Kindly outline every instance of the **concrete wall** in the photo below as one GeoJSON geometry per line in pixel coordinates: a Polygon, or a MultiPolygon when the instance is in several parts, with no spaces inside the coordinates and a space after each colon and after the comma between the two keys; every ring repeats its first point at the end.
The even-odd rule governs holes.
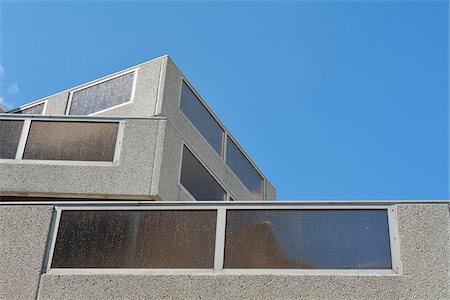
{"type": "Polygon", "coordinates": [[[449,216],[447,204],[399,204],[395,206],[397,220],[391,230],[398,230],[400,261],[399,274],[381,275],[362,274],[358,275],[345,274],[323,275],[103,275],[96,274],[87,275],[60,275],[42,274],[38,292],[38,273],[43,264],[52,207],[34,207],[20,206],[10,207],[0,206],[0,227],[2,231],[1,258],[0,299],[34,299],[37,291],[40,299],[231,299],[397,299],[450,299],[448,279],[449,259],[449,216]]]}
{"type": "MultiPolygon", "coordinates": [[[[235,175],[198,131],[193,126],[179,108],[179,104],[181,91],[182,74],[173,62],[167,57],[165,61],[167,63],[163,68],[164,82],[162,96],[163,100],[160,109],[157,113],[167,117],[168,120],[180,134],[187,145],[202,161],[219,180],[223,187],[233,196],[235,200],[254,200],[253,196],[235,175]]],[[[276,199],[275,190],[271,183],[264,177],[266,181],[266,200],[276,199]]],[[[183,196],[184,191],[180,191],[180,199],[189,199],[187,195],[183,196]]],[[[169,135],[168,139],[172,139],[169,135]]]]}
{"type": "Polygon", "coordinates": [[[67,165],[55,163],[51,165],[51,161],[40,163],[19,163],[13,160],[0,163],[0,194],[7,195],[63,196],[72,197],[90,197],[115,198],[120,197],[131,198],[141,198],[150,199],[158,194],[150,194],[152,179],[156,177],[153,173],[155,164],[160,164],[155,167],[160,167],[162,153],[157,151],[157,142],[161,139],[159,135],[165,136],[159,129],[167,121],[146,119],[147,120],[129,119],[125,121],[122,148],[119,163],[115,165],[107,166],[71,164],[67,165]],[[158,153],[159,158],[155,157],[158,153]]]}
{"type": "Polygon", "coordinates": [[[35,299],[37,294],[41,274],[43,269],[44,259],[51,222],[53,206],[0,206],[0,299],[6,300],[13,299],[35,299]]]}

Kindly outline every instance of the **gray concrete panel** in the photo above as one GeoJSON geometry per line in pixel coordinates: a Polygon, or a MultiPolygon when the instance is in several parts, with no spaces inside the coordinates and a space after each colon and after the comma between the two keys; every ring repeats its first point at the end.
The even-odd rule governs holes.
{"type": "MultiPolygon", "coordinates": [[[[14,161],[0,164],[0,193],[8,195],[36,195],[43,196],[48,195],[59,196],[82,196],[108,198],[121,197],[134,197],[149,198],[157,141],[158,125],[165,120],[127,120],[124,127],[123,142],[119,163],[114,166],[101,166],[77,164],[65,165],[45,161],[44,163],[18,163],[14,161]]],[[[161,163],[159,158],[156,162],[161,163]]]]}
{"type": "Polygon", "coordinates": [[[29,299],[35,299],[37,292],[45,254],[52,215],[53,206],[0,206],[0,299],[9,300],[18,299],[22,300],[29,299]]]}

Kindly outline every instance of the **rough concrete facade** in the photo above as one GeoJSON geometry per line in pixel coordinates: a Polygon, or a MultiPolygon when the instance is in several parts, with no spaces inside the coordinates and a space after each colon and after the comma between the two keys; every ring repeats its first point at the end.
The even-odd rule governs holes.
{"type": "Polygon", "coordinates": [[[449,259],[449,234],[448,230],[449,216],[447,204],[416,204],[409,203],[395,205],[396,215],[395,227],[389,230],[398,230],[399,263],[400,267],[398,274],[348,274],[338,272],[331,274],[274,275],[203,275],[199,274],[169,275],[144,275],[146,273],[101,275],[102,272],[77,275],[53,275],[41,270],[45,262],[44,257],[48,244],[52,206],[1,206],[0,211],[0,227],[6,235],[7,244],[1,244],[2,252],[3,270],[0,293],[2,299],[35,299],[36,295],[41,299],[231,299],[430,299],[446,299],[450,298],[448,281],[449,259]],[[22,282],[21,278],[27,278],[26,283],[22,282]]]}

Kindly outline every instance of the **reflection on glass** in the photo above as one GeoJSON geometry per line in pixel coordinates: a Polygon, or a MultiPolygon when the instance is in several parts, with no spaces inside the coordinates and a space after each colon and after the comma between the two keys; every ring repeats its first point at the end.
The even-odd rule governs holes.
{"type": "Polygon", "coordinates": [[[269,269],[273,268],[290,269],[392,269],[391,259],[387,211],[383,210],[227,210],[225,253],[224,268],[258,268],[269,269]]]}
{"type": "Polygon", "coordinates": [[[15,114],[43,114],[45,103],[40,103],[40,104],[15,112],[15,114]]]}
{"type": "Polygon", "coordinates": [[[23,125],[23,121],[7,120],[0,120],[0,159],[15,159],[16,154],[21,134],[23,125]]]}
{"type": "Polygon", "coordinates": [[[146,211],[62,211],[52,263],[52,268],[214,268],[214,256],[216,224],[216,210],[176,210],[168,211],[164,210],[146,211]]]}
{"type": "Polygon", "coordinates": [[[226,163],[236,175],[253,195],[257,200],[264,200],[263,185],[264,180],[261,176],[240,150],[234,142],[228,136],[227,140],[226,163]]]}
{"type": "Polygon", "coordinates": [[[83,89],[73,93],[69,113],[71,115],[87,115],[130,101],[132,93],[133,83],[135,72],[129,73],[83,89]]]}
{"type": "Polygon", "coordinates": [[[224,132],[222,128],[197,97],[187,84],[183,80],[182,85],[180,105],[180,109],[208,142],[221,157],[222,154],[222,143],[224,132]]]}
{"type": "Polygon", "coordinates": [[[180,182],[195,199],[199,201],[218,200],[222,201],[226,199],[226,192],[214,178],[196,158],[186,146],[183,147],[183,152],[180,182]]]}
{"type": "Polygon", "coordinates": [[[118,127],[118,123],[101,123],[79,122],[34,121],[32,121],[24,153],[23,159],[44,160],[61,160],[84,161],[113,161],[118,127]]]}

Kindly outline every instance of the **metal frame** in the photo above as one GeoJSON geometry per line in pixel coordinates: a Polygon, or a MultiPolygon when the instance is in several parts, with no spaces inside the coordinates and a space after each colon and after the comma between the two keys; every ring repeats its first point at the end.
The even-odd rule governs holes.
{"type": "Polygon", "coordinates": [[[183,161],[183,156],[184,146],[188,149],[197,160],[206,170],[213,178],[224,190],[226,195],[225,194],[225,199],[222,201],[228,201],[230,192],[229,191],[230,189],[220,180],[219,179],[207,166],[207,165],[202,162],[199,158],[199,157],[186,142],[182,140],[181,144],[180,159],[178,174],[178,184],[181,189],[187,194],[190,199],[197,202],[199,200],[196,200],[193,196],[187,189],[187,188],[182,185],[181,180],[182,165],[183,161]]]}
{"type": "Polygon", "coordinates": [[[131,69],[110,75],[96,80],[69,91],[69,97],[66,108],[65,115],[70,115],[70,111],[72,103],[73,94],[77,92],[94,86],[114,79],[131,73],[135,73],[134,74],[130,99],[127,101],[114,106],[103,109],[95,112],[86,116],[92,116],[123,106],[133,103],[135,95],[135,92],[139,68],[135,68],[131,69]]]}
{"type": "Polygon", "coordinates": [[[395,210],[392,204],[370,205],[350,205],[346,204],[332,205],[314,205],[312,201],[309,205],[298,205],[302,203],[279,202],[267,204],[266,202],[211,202],[194,204],[190,202],[172,202],[170,203],[156,203],[145,206],[137,205],[119,206],[115,205],[87,206],[63,206],[56,207],[55,225],[51,234],[50,246],[48,250],[48,258],[46,269],[47,274],[66,275],[112,274],[155,275],[203,274],[232,275],[347,275],[392,275],[401,274],[399,267],[398,243],[391,244],[391,255],[392,269],[227,269],[223,269],[226,222],[226,209],[243,209],[300,210],[320,209],[324,210],[331,209],[355,210],[362,209],[381,209],[386,210],[389,219],[388,226],[390,240],[398,240],[398,236],[395,210]],[[51,268],[61,214],[65,210],[75,211],[80,210],[181,210],[212,210],[217,210],[214,264],[214,269],[177,269],[173,268],[161,269],[119,268],[100,268],[96,269],[84,268],[51,268]]]}
{"type": "Polygon", "coordinates": [[[240,151],[255,170],[263,179],[263,200],[267,199],[266,198],[266,178],[256,165],[248,155],[230,133],[215,114],[213,112],[195,89],[184,76],[182,76],[179,87],[180,92],[178,99],[178,109],[182,114],[188,122],[194,129],[206,142],[216,155],[219,156],[224,163],[227,167],[235,176],[239,181],[247,190],[251,194],[247,187],[237,175],[231,169],[226,162],[227,140],[228,136],[232,140],[240,151]],[[200,102],[219,125],[223,130],[221,150],[223,155],[219,155],[209,142],[205,138],[184,113],[181,109],[181,93],[183,82],[188,86],[200,102]]]}
{"type": "MultiPolygon", "coordinates": [[[[0,159],[0,163],[9,163],[32,164],[59,165],[72,165],[95,166],[115,166],[119,163],[123,140],[123,134],[125,125],[125,121],[116,119],[84,118],[60,118],[38,117],[32,117],[32,118],[22,115],[17,115],[17,117],[11,118],[7,118],[5,119],[23,120],[24,122],[16,153],[15,159],[0,159]],[[41,160],[23,159],[23,157],[32,121],[62,122],[79,122],[102,123],[118,123],[118,126],[113,161],[82,161],[60,160],[41,160]]],[[[4,119],[2,115],[0,119],[4,119]]]]}
{"type": "Polygon", "coordinates": [[[48,100],[39,100],[36,102],[29,103],[12,110],[11,110],[6,113],[11,113],[13,114],[23,110],[31,108],[41,104],[44,103],[44,107],[42,113],[39,115],[44,115],[46,111],[48,103],[48,100]]]}

